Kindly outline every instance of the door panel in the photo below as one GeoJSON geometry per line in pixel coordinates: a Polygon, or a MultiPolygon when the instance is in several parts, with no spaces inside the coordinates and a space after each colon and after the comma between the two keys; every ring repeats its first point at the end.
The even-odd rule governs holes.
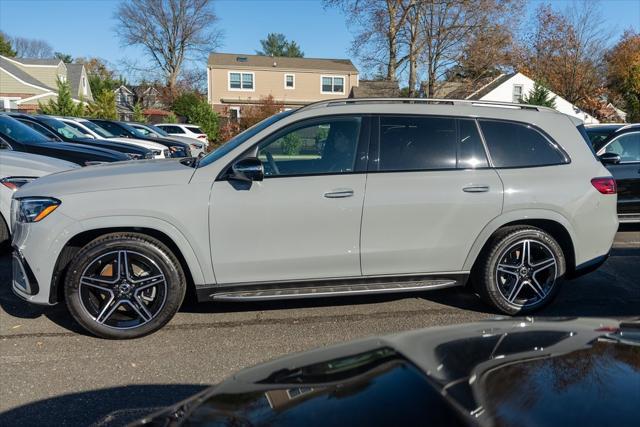
{"type": "Polygon", "coordinates": [[[502,203],[502,184],[495,170],[484,169],[389,173],[375,173],[368,176],[362,223],[362,270],[364,275],[424,273],[454,271],[461,270],[468,253],[477,236],[488,222],[500,214],[502,203]]]}
{"type": "Polygon", "coordinates": [[[273,178],[253,183],[249,189],[236,189],[231,181],[219,181],[214,184],[211,201],[211,234],[212,256],[217,283],[257,282],[354,276],[360,275],[359,242],[361,216],[366,174],[358,174],[273,178]],[[344,191],[353,193],[339,197],[329,197],[324,194],[344,191]]]}

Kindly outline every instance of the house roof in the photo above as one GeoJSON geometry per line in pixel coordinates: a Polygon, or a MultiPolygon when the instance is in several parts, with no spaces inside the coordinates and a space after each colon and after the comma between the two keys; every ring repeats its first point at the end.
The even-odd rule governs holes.
{"type": "Polygon", "coordinates": [[[359,80],[359,86],[353,87],[349,96],[351,98],[374,97],[398,97],[400,94],[399,86],[397,81],[379,80],[359,80]]]}
{"type": "Polygon", "coordinates": [[[22,64],[27,65],[41,65],[58,66],[61,60],[57,58],[10,58],[13,60],[22,64]]]}
{"type": "Polygon", "coordinates": [[[474,92],[467,96],[465,99],[474,100],[479,100],[486,95],[510,79],[518,73],[510,73],[508,74],[502,74],[490,82],[474,92]]]}
{"type": "Polygon", "coordinates": [[[209,67],[232,68],[254,68],[283,69],[331,71],[358,73],[357,69],[349,59],[306,58],[276,57],[268,56],[224,53],[210,53],[208,61],[209,67]]]}
{"type": "Polygon", "coordinates": [[[80,86],[83,67],[83,64],[66,64],[67,72],[67,80],[70,86],[72,96],[78,98],[80,95],[80,86]]]}
{"type": "Polygon", "coordinates": [[[22,70],[10,61],[0,55],[0,67],[24,82],[41,88],[45,90],[55,91],[55,89],[51,88],[22,70]]]}

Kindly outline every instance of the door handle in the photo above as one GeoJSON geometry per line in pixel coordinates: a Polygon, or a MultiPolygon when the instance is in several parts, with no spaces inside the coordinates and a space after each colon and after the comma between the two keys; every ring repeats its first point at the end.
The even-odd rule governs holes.
{"type": "Polygon", "coordinates": [[[337,189],[332,191],[324,193],[324,197],[327,198],[342,198],[351,197],[354,195],[354,191],[351,189],[337,189]]]}
{"type": "Polygon", "coordinates": [[[479,186],[471,186],[465,187],[464,186],[463,191],[469,193],[475,193],[488,192],[489,190],[489,186],[481,185],[477,185],[479,186]]]}

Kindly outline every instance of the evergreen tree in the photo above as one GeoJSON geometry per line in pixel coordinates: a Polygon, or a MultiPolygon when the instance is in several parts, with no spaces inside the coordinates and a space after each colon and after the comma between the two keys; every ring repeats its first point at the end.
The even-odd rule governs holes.
{"type": "Polygon", "coordinates": [[[15,57],[16,53],[13,48],[11,42],[10,38],[4,34],[5,33],[0,32],[0,55],[2,55],[8,57],[15,57]]]}
{"type": "Polygon", "coordinates": [[[84,108],[82,102],[78,103],[74,102],[71,95],[70,86],[68,82],[58,79],[57,84],[58,94],[56,99],[51,99],[46,103],[39,102],[39,108],[43,113],[48,115],[71,116],[77,116],[83,113],[84,108]]]}
{"type": "Polygon", "coordinates": [[[118,119],[115,97],[115,92],[108,90],[101,90],[94,98],[94,102],[88,106],[88,111],[89,115],[95,118],[109,119],[116,120],[118,119]]]}
{"type": "Polygon", "coordinates": [[[140,102],[136,102],[134,106],[133,111],[132,119],[134,122],[145,123],[147,120],[146,116],[144,115],[142,106],[140,102]]]}
{"type": "Polygon", "coordinates": [[[265,56],[286,57],[304,57],[304,52],[302,52],[299,45],[294,41],[288,41],[285,35],[280,33],[269,33],[266,39],[260,40],[260,43],[262,47],[262,51],[255,51],[259,55],[265,56]]]}
{"type": "Polygon", "coordinates": [[[556,108],[555,102],[556,98],[555,96],[551,97],[550,91],[544,86],[540,83],[536,81],[532,90],[528,95],[522,97],[520,102],[524,104],[543,106],[552,108],[556,108]]]}

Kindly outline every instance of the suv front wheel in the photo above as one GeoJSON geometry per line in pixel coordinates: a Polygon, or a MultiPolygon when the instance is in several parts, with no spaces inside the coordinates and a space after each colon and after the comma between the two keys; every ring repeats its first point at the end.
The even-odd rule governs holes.
{"type": "Polygon", "coordinates": [[[538,310],[549,303],[557,293],[566,270],[566,262],[562,249],[553,237],[541,229],[525,226],[507,227],[496,234],[481,258],[474,274],[474,284],[482,299],[502,313],[510,315],[525,314],[538,310]]]}
{"type": "Polygon", "coordinates": [[[179,309],[185,295],[186,281],[181,265],[172,252],[161,242],[146,235],[135,233],[114,233],[99,237],[82,248],[74,258],[70,265],[65,284],[65,299],[70,312],[79,324],[95,335],[106,338],[119,339],[135,338],[155,332],[167,323],[179,309]]]}

